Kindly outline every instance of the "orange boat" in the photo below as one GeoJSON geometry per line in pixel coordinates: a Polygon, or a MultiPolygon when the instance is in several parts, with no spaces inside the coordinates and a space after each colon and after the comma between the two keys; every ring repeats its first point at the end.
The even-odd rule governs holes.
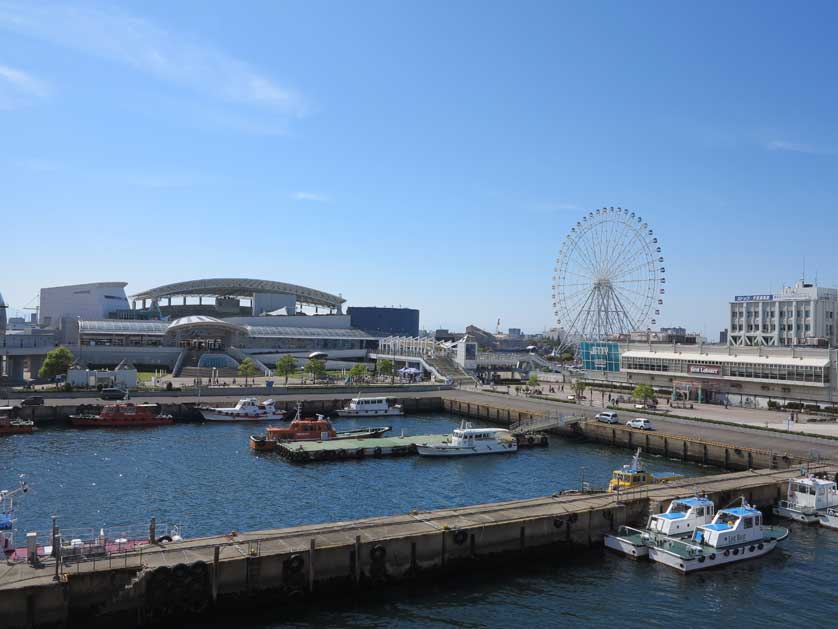
{"type": "Polygon", "coordinates": [[[287,426],[268,426],[265,435],[250,435],[250,448],[257,451],[272,451],[278,441],[317,441],[374,438],[379,437],[390,430],[390,426],[365,428],[339,432],[335,430],[330,421],[321,415],[313,419],[309,418],[304,419],[300,417],[300,407],[298,406],[296,418],[287,426]]]}
{"type": "Polygon", "coordinates": [[[77,427],[136,427],[155,426],[173,424],[174,420],[172,415],[157,414],[157,404],[134,404],[129,402],[106,405],[99,415],[82,414],[70,416],[70,423],[77,427]]]}
{"type": "Polygon", "coordinates": [[[13,407],[0,407],[0,435],[4,435],[30,433],[34,432],[34,422],[30,420],[16,419],[12,419],[11,415],[13,407]]]}

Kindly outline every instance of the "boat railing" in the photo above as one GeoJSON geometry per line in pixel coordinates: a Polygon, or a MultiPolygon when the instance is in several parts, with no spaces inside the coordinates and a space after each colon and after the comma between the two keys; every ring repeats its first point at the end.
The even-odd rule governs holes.
{"type": "Polygon", "coordinates": [[[801,506],[800,504],[794,501],[786,500],[780,500],[777,507],[793,511],[797,511],[801,513],[813,513],[817,510],[813,507],[801,506]]]}

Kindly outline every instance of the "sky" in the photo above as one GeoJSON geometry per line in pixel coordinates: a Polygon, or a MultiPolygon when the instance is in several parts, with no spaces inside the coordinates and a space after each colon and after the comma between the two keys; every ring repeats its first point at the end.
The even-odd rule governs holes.
{"type": "Polygon", "coordinates": [[[554,261],[567,233],[586,212],[617,205],[639,213],[659,237],[666,262],[667,294],[658,325],[682,325],[717,339],[733,295],[774,292],[802,277],[838,287],[838,118],[837,4],[828,2],[509,2],[391,1],[43,3],[0,0],[0,291],[14,311],[35,304],[39,287],[97,281],[127,281],[129,293],[176,281],[208,277],[254,277],[300,284],[343,295],[350,305],[408,306],[420,309],[422,328],[518,327],[533,333],[555,325],[551,296],[554,261]]]}

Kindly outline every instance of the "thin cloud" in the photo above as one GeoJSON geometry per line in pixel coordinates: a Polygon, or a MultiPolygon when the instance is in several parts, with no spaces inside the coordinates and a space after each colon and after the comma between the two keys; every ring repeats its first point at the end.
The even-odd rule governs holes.
{"type": "Polygon", "coordinates": [[[103,8],[63,5],[5,2],[0,0],[0,27],[119,63],[163,81],[204,94],[225,102],[266,108],[289,115],[300,116],[308,112],[301,94],[279,84],[242,61],[209,45],[190,39],[182,34],[170,32],[147,19],[103,8]]]}
{"type": "Polygon", "coordinates": [[[323,203],[327,203],[331,201],[330,197],[323,195],[314,193],[302,192],[298,192],[293,195],[293,199],[300,201],[323,203]]]}
{"type": "Polygon", "coordinates": [[[50,91],[47,83],[21,70],[4,65],[0,65],[0,108],[9,109],[27,104],[33,100],[39,100],[48,96],[50,91]]]}
{"type": "Polygon", "coordinates": [[[833,149],[827,148],[805,143],[791,142],[780,140],[771,140],[766,145],[767,150],[790,152],[814,155],[833,155],[837,152],[833,149]]]}

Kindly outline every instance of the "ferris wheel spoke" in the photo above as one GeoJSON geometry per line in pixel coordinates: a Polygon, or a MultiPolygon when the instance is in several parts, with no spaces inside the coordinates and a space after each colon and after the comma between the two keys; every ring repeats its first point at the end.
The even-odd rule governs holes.
{"type": "Polygon", "coordinates": [[[640,326],[644,322],[646,314],[646,309],[645,305],[648,301],[642,296],[638,296],[642,301],[638,302],[635,296],[633,296],[625,292],[617,294],[622,298],[621,302],[624,301],[628,302],[634,309],[634,316],[632,317],[636,326],[640,326]]]}
{"type": "MultiPolygon", "coordinates": [[[[653,260],[647,259],[632,266],[621,269],[619,273],[614,275],[614,279],[617,280],[642,269],[647,268],[651,272],[653,272],[655,268],[655,264],[653,260]]],[[[638,255],[634,257],[637,259],[638,255]]]]}
{"type": "Polygon", "coordinates": [[[577,250],[579,255],[578,258],[583,267],[594,277],[598,274],[595,258],[592,253],[590,243],[587,237],[578,242],[577,250]]]}
{"type": "Polygon", "coordinates": [[[617,251],[614,258],[614,266],[616,266],[623,263],[623,258],[630,253],[635,245],[641,237],[640,232],[636,231],[632,226],[626,225],[627,229],[628,235],[623,241],[620,247],[617,251]]]}

